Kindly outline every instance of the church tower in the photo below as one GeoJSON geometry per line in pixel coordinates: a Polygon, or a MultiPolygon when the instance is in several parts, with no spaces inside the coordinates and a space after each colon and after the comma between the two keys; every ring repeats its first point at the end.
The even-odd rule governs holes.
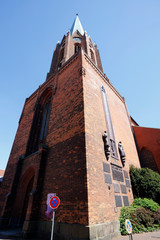
{"type": "Polygon", "coordinates": [[[56,48],[54,52],[50,70],[47,76],[47,79],[51,76],[64,65],[67,61],[68,60],[81,49],[89,56],[97,67],[103,72],[100,56],[96,45],[93,44],[91,39],[90,36],[88,36],[86,31],[84,32],[83,28],[79,19],[78,14],[77,14],[74,22],[70,30],[71,31],[68,31],[66,36],[64,36],[61,42],[62,43],[57,42],[56,48]]]}
{"type": "Polygon", "coordinates": [[[61,198],[61,206],[56,210],[55,219],[55,239],[74,239],[103,239],[107,237],[113,238],[119,235],[119,215],[121,206],[127,206],[132,202],[133,198],[129,174],[130,163],[139,168],[139,161],[133,136],[129,116],[124,98],[117,91],[103,72],[101,61],[98,49],[81,25],[77,14],[75,20],[71,28],[63,38],[61,42],[57,44],[53,54],[51,65],[45,81],[31,96],[26,99],[20,119],[19,124],[3,180],[0,187],[0,228],[18,226],[22,228],[22,233],[26,236],[38,236],[49,240],[51,229],[51,219],[47,218],[45,214],[46,208],[47,194],[54,193],[61,198]]]}

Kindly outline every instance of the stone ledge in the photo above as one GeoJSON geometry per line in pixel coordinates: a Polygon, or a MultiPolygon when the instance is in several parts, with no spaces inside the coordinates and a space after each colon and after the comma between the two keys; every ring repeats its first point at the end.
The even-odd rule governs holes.
{"type": "Polygon", "coordinates": [[[110,240],[115,239],[120,236],[120,232],[119,231],[120,225],[119,221],[114,221],[112,222],[111,222],[99,224],[89,226],[90,230],[90,235],[89,239],[92,240],[110,240]]]}
{"type": "MultiPolygon", "coordinates": [[[[70,239],[76,240],[80,239],[81,240],[89,240],[87,239],[94,240],[112,240],[117,239],[120,235],[119,229],[120,225],[119,221],[113,221],[113,222],[91,225],[87,226],[78,224],[56,223],[55,224],[54,230],[55,240],[72,240],[70,239]]],[[[38,222],[38,227],[37,231],[38,235],[39,238],[48,239],[50,238],[51,226],[51,222],[49,221],[42,221],[42,220],[38,222]]]]}

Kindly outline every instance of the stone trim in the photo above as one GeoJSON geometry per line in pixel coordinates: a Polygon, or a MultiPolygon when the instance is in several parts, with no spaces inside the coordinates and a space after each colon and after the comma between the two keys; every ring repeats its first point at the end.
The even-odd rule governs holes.
{"type": "MultiPolygon", "coordinates": [[[[112,240],[119,237],[120,236],[119,227],[120,229],[120,224],[118,220],[116,221],[110,222],[84,226],[86,225],[76,224],[71,224],[65,223],[55,222],[54,233],[55,240],[59,239],[68,240],[100,240],[98,239],[105,240],[112,240]]],[[[35,235],[41,239],[50,239],[51,225],[51,221],[40,220],[38,221],[25,221],[23,228],[23,235],[26,236],[32,236],[33,238],[33,234],[35,235]],[[37,225],[38,229],[35,229],[37,225]]]]}

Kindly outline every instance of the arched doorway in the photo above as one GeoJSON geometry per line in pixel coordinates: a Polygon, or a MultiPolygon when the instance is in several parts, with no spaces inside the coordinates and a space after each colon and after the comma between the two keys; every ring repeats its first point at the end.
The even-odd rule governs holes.
{"type": "Polygon", "coordinates": [[[31,196],[31,194],[30,194],[33,188],[34,179],[35,173],[35,171],[33,167],[29,167],[23,175],[20,180],[17,192],[15,201],[13,207],[11,219],[9,225],[13,227],[22,227],[25,220],[29,202],[29,200],[31,196]]]}
{"type": "Polygon", "coordinates": [[[23,205],[21,218],[21,222],[23,223],[25,219],[27,211],[28,205],[30,194],[32,190],[33,185],[34,177],[32,177],[29,182],[27,186],[26,192],[23,205]]]}

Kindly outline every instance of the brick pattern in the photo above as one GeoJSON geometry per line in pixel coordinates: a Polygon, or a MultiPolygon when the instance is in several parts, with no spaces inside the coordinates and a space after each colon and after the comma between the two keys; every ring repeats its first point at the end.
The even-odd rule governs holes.
{"type": "Polygon", "coordinates": [[[84,52],[92,59],[91,61],[103,72],[102,64],[97,46],[94,46],[90,37],[88,37],[86,31],[83,36],[78,32],[77,31],[71,36],[70,32],[68,32],[66,36],[64,36],[61,42],[62,43],[57,43],[56,48],[54,52],[53,56],[49,73],[47,75],[47,80],[54,74],[55,74],[58,69],[64,66],[64,64],[75,54],[75,45],[78,45],[81,50],[82,48],[84,52]],[[76,38],[80,40],[76,42],[76,38]],[[91,51],[93,54],[93,56],[91,56],[91,51]],[[62,53],[63,50],[63,55],[62,53]]]}
{"type": "MultiPolygon", "coordinates": [[[[112,171],[110,173],[106,172],[106,168],[103,164],[111,164],[121,168],[123,170],[124,169],[128,174],[129,170],[129,165],[133,164],[138,167],[140,166],[135,144],[124,100],[118,92],[114,88],[109,81],[90,60],[84,53],[82,61],[84,67],[86,70],[86,74],[83,78],[84,94],[85,126],[86,140],[86,152],[87,170],[88,192],[89,222],[89,224],[104,223],[104,222],[113,221],[119,217],[120,209],[116,204],[116,199],[120,199],[118,205],[124,205],[123,196],[127,197],[129,203],[131,203],[133,199],[132,191],[131,188],[126,188],[127,193],[121,192],[120,183],[126,185],[125,178],[122,170],[121,173],[123,181],[118,181],[118,179],[114,179],[112,171]],[[115,140],[117,144],[121,140],[126,156],[126,165],[123,169],[122,165],[119,154],[118,155],[118,160],[113,159],[110,155],[108,162],[105,157],[103,140],[102,139],[102,135],[107,129],[105,118],[101,93],[101,86],[103,85],[107,93],[108,100],[112,122],[115,135],[115,140]],[[114,184],[118,184],[120,189],[120,193],[115,193],[114,184]],[[106,180],[110,178],[112,179],[110,181],[106,180]],[[105,177],[108,173],[109,177],[105,177]]],[[[128,204],[125,197],[125,204],[128,204]]]]}
{"type": "MultiPolygon", "coordinates": [[[[106,126],[100,88],[103,83],[107,93],[116,142],[122,141],[123,146],[126,153],[126,165],[124,169],[128,173],[130,163],[139,166],[139,162],[130,125],[123,98],[119,94],[113,87],[102,73],[96,66],[91,59],[87,59],[85,54],[82,51],[75,55],[54,75],[51,74],[47,81],[38,88],[27,100],[25,104],[13,146],[2,185],[0,195],[0,204],[1,216],[6,216],[14,215],[19,204],[21,194],[23,190],[19,181],[25,183],[25,189],[32,176],[34,178],[32,190],[33,194],[29,196],[26,220],[34,220],[39,219],[46,220],[45,215],[47,193],[55,193],[61,198],[61,204],[56,213],[56,220],[65,223],[77,223],[87,225],[112,221],[117,220],[119,216],[120,208],[116,209],[117,205],[124,204],[131,203],[133,197],[130,187],[126,188],[127,193],[124,193],[124,187],[120,187],[121,192],[116,194],[113,184],[120,184],[120,182],[114,179],[111,168],[111,163],[122,169],[121,161],[110,157],[108,162],[105,157],[102,135],[107,126],[106,126]],[[37,102],[40,97],[47,88],[53,88],[53,93],[46,141],[45,143],[47,147],[41,146],[37,152],[27,157],[22,158],[21,164],[19,165],[20,171],[18,171],[16,166],[19,160],[19,155],[25,155],[29,134],[32,124],[37,102]],[[6,194],[11,192],[13,204],[6,198],[6,194]],[[80,74],[79,69],[85,69],[85,74],[80,74]],[[110,178],[110,182],[105,182],[105,180],[110,178]],[[14,189],[17,189],[14,194],[14,189]]],[[[130,179],[123,176],[124,180],[123,186],[130,179]]],[[[20,210],[18,214],[21,215],[23,207],[21,204],[20,210]]]]}
{"type": "MultiPolygon", "coordinates": [[[[46,82],[28,98],[25,104],[18,130],[14,142],[1,191],[1,207],[6,206],[1,212],[1,216],[16,215],[14,214],[21,215],[22,210],[22,206],[20,207],[20,211],[16,213],[22,192],[21,186],[16,182],[17,193],[15,195],[13,199],[16,199],[13,204],[3,204],[3,200],[6,199],[5,195],[12,190],[11,185],[15,184],[16,164],[17,164],[19,155],[25,155],[30,130],[32,125],[34,113],[36,106],[37,100],[47,88],[51,87],[57,89],[53,95],[48,128],[46,143],[48,147],[47,158],[44,158],[42,149],[37,152],[23,159],[19,177],[21,183],[28,169],[33,169],[34,173],[34,178],[33,189],[35,192],[29,199],[26,220],[36,219],[39,215],[43,219],[45,219],[46,198],[48,193],[55,192],[61,198],[61,205],[56,214],[56,219],[63,222],[74,223],[79,223],[88,224],[87,182],[85,152],[84,114],[83,105],[83,95],[82,80],[79,71],[81,67],[81,57],[75,57],[70,64],[60,71],[46,82]],[[39,200],[37,200],[37,196],[39,196],[39,200]],[[10,211],[12,207],[14,211],[10,211]]],[[[29,172],[26,177],[29,179],[29,172]]],[[[13,190],[11,195],[14,195],[13,190]]]]}

